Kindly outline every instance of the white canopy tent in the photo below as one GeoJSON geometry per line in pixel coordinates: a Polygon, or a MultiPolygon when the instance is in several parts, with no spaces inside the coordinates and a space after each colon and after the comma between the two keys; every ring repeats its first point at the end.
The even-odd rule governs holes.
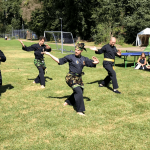
{"type": "Polygon", "coordinates": [[[136,41],[136,46],[148,45],[148,40],[150,36],[150,28],[147,28],[143,30],[137,34],[136,41]]]}

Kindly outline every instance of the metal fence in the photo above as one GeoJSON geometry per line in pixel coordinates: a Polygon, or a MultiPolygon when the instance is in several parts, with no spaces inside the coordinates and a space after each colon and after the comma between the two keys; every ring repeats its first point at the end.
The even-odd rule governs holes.
{"type": "Polygon", "coordinates": [[[6,36],[8,40],[15,39],[32,39],[30,40],[34,39],[38,39],[38,36],[32,31],[28,29],[21,29],[17,30],[13,30],[7,33],[0,33],[0,38],[6,38],[6,36]]]}

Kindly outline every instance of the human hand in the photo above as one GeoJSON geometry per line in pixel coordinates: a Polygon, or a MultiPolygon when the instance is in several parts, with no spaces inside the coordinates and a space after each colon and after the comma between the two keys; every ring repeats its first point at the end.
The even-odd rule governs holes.
{"type": "Polygon", "coordinates": [[[121,53],[121,51],[122,50],[118,49],[118,52],[121,53]]]}
{"type": "Polygon", "coordinates": [[[50,49],[51,47],[47,44],[45,44],[46,48],[46,49],[50,49]]]}
{"type": "Polygon", "coordinates": [[[94,55],[92,58],[94,62],[92,63],[94,64],[98,64],[99,62],[99,61],[94,55]]]}
{"type": "Polygon", "coordinates": [[[96,47],[94,46],[89,48],[92,50],[97,51],[98,51],[96,47]]]}
{"type": "Polygon", "coordinates": [[[122,50],[118,49],[117,55],[121,56],[121,51],[122,50]]]}
{"type": "Polygon", "coordinates": [[[50,53],[45,51],[40,53],[43,54],[50,55],[50,53]]]}

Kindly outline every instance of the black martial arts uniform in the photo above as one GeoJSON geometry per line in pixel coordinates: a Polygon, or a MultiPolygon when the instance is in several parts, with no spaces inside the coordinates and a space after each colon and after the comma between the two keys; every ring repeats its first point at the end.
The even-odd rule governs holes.
{"type": "Polygon", "coordinates": [[[72,95],[65,101],[70,105],[76,106],[76,110],[77,112],[81,112],[85,111],[85,108],[83,98],[83,91],[84,85],[82,81],[82,70],[84,66],[91,67],[96,67],[95,63],[94,65],[92,60],[86,57],[82,56],[78,57],[74,55],[76,54],[71,54],[59,59],[59,65],[62,65],[66,63],[67,62],[69,62],[69,72],[66,77],[66,82],[73,90],[73,91],[72,95]]]}
{"type": "Polygon", "coordinates": [[[115,60],[115,56],[120,56],[116,54],[118,53],[116,52],[118,52],[115,46],[111,46],[110,44],[106,44],[108,45],[104,45],[101,49],[97,49],[99,50],[94,52],[97,54],[101,54],[104,53],[104,57],[103,66],[107,71],[108,72],[108,76],[106,76],[106,78],[100,83],[104,86],[107,86],[112,79],[113,89],[117,89],[118,87],[117,79],[116,77],[116,73],[113,68],[114,66],[114,62],[110,61],[109,61],[109,59],[114,60],[115,60]],[[104,60],[107,59],[108,59],[108,60],[104,60]]]}
{"type": "Polygon", "coordinates": [[[39,70],[39,74],[35,80],[34,79],[35,83],[40,83],[40,84],[45,86],[45,80],[44,76],[46,67],[44,60],[43,54],[40,53],[44,51],[50,52],[52,50],[50,49],[46,49],[46,46],[45,45],[41,45],[40,47],[39,42],[38,44],[34,44],[28,47],[24,46],[26,47],[22,47],[23,50],[28,51],[34,51],[35,59],[34,58],[34,63],[38,70],[39,70]]]}
{"type": "MultiPolygon", "coordinates": [[[[0,50],[0,63],[3,62],[7,61],[6,60],[6,58],[3,52],[0,50]]],[[[1,69],[0,72],[0,86],[2,86],[2,80],[1,69]]]]}
{"type": "MultiPolygon", "coordinates": [[[[141,65],[139,69],[143,70],[143,69],[147,70],[147,68],[145,64],[143,67],[141,65]]],[[[141,59],[138,61],[142,64],[146,63],[145,62],[145,59],[141,59]]]]}

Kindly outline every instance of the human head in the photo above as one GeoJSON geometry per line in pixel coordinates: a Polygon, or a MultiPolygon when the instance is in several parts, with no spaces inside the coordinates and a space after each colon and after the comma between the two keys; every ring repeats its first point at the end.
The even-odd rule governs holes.
{"type": "Polygon", "coordinates": [[[116,38],[115,37],[111,37],[110,39],[110,43],[108,43],[112,46],[114,46],[116,42],[116,38]]]}
{"type": "Polygon", "coordinates": [[[75,50],[75,56],[80,56],[83,51],[84,50],[79,50],[77,47],[75,50]]]}
{"type": "Polygon", "coordinates": [[[46,39],[44,36],[41,36],[39,39],[39,44],[42,45],[43,45],[46,39]]]}
{"type": "Polygon", "coordinates": [[[141,56],[141,58],[145,58],[145,53],[142,53],[141,56]]]}
{"type": "Polygon", "coordinates": [[[80,56],[83,50],[87,51],[86,50],[84,47],[85,46],[84,43],[77,42],[77,44],[75,48],[75,54],[76,56],[80,56]]]}

